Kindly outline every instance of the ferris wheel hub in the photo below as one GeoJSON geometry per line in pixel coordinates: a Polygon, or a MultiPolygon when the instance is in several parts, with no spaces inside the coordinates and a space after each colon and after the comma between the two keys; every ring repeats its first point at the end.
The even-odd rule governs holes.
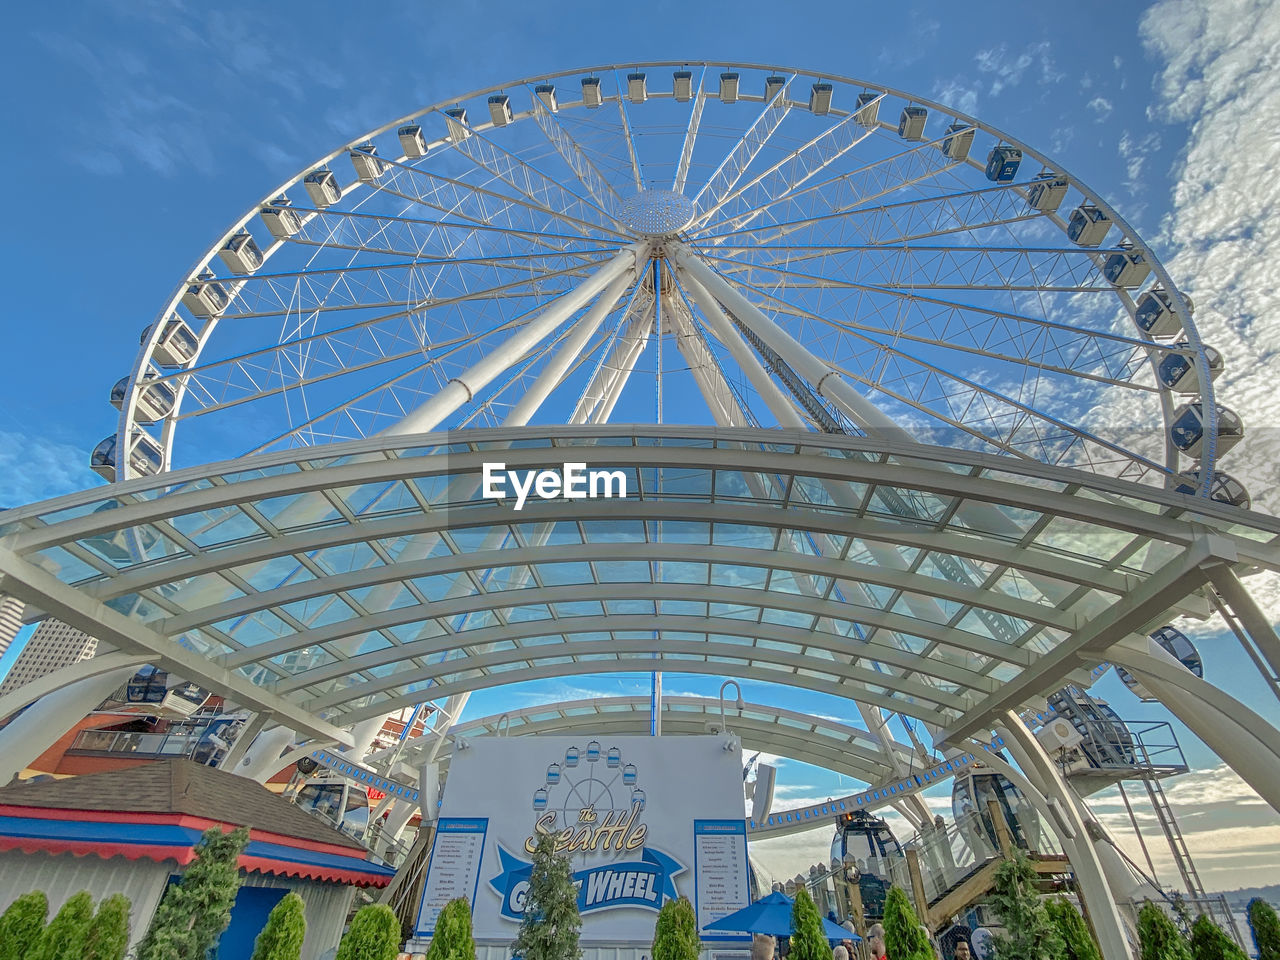
{"type": "Polygon", "coordinates": [[[666,237],[673,236],[686,229],[694,220],[695,210],[693,202],[682,194],[670,190],[654,188],[643,190],[625,200],[622,207],[621,219],[628,229],[638,235],[648,237],[666,237]]]}

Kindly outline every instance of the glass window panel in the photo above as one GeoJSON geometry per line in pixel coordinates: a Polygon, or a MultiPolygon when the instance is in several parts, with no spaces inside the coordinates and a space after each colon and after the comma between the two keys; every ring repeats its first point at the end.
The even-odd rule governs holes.
{"type": "Polygon", "coordinates": [[[651,579],[650,563],[642,561],[631,561],[611,560],[597,563],[596,568],[600,582],[625,582],[648,583],[651,579]]]}
{"type": "Polygon", "coordinates": [[[538,564],[538,573],[544,584],[548,586],[593,583],[594,579],[591,566],[584,562],[558,562],[538,564]]]}
{"type": "Polygon", "coordinates": [[[353,610],[344,602],[335,596],[327,596],[298,601],[284,605],[280,608],[307,626],[312,628],[332,624],[353,617],[353,610]]]}
{"type": "Polygon", "coordinates": [[[607,520],[587,521],[582,524],[587,541],[599,543],[634,542],[644,542],[645,538],[644,524],[639,521],[617,519],[619,520],[607,520]]]}
{"type": "Polygon", "coordinates": [[[601,603],[596,601],[577,601],[553,604],[553,609],[557,617],[599,616],[603,614],[603,609],[601,603]]]}
{"type": "Polygon", "coordinates": [[[707,606],[706,602],[665,600],[660,602],[660,612],[665,615],[706,617],[707,613],[707,606]]]}
{"type": "Polygon", "coordinates": [[[509,608],[506,612],[508,622],[513,623],[550,619],[551,613],[545,604],[529,604],[509,608]]]}
{"type": "Polygon", "coordinates": [[[605,600],[606,612],[612,615],[653,615],[655,611],[654,601],[642,600],[605,600]]]}
{"type": "Polygon", "coordinates": [[[718,545],[742,547],[769,551],[773,550],[777,532],[773,527],[723,523],[715,523],[713,530],[713,542],[718,545]]]}
{"type": "Polygon", "coordinates": [[[286,530],[310,527],[341,519],[341,515],[321,491],[310,491],[270,498],[256,502],[253,507],[280,530],[286,530]]]}

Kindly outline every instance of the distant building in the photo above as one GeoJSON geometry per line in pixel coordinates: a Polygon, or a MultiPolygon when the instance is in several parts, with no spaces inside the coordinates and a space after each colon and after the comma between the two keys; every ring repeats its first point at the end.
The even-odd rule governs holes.
{"type": "Polygon", "coordinates": [[[0,696],[64,667],[92,657],[96,650],[98,640],[59,620],[47,619],[38,626],[17,658],[5,679],[0,685],[0,696]]]}
{"type": "Polygon", "coordinates": [[[6,652],[22,626],[21,618],[24,610],[24,604],[16,598],[0,594],[0,657],[6,652]]]}

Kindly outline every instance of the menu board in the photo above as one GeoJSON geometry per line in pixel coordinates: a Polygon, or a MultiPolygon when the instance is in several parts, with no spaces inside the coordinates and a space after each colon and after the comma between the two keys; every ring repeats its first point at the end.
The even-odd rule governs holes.
{"type": "Polygon", "coordinates": [[[742,940],[747,935],[705,930],[706,925],[748,905],[750,901],[745,820],[694,820],[695,871],[695,907],[700,937],[704,940],[742,940]]]}
{"type": "Polygon", "coordinates": [[[456,898],[466,898],[473,908],[489,818],[443,818],[439,821],[433,843],[423,895],[415,927],[415,936],[432,936],[438,916],[445,905],[456,898]]]}

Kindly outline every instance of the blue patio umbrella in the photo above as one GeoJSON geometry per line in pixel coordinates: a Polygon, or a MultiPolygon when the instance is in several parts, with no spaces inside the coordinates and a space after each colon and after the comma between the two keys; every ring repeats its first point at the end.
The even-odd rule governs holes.
{"type": "MultiPolygon", "coordinates": [[[[792,919],[793,899],[780,892],[776,891],[749,905],[705,926],[704,930],[756,933],[778,936],[793,936],[792,919]]],[[[861,938],[824,918],[820,918],[824,935],[828,940],[835,941],[847,939],[857,941],[861,938]]]]}

